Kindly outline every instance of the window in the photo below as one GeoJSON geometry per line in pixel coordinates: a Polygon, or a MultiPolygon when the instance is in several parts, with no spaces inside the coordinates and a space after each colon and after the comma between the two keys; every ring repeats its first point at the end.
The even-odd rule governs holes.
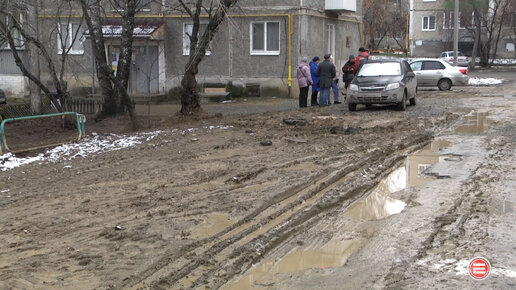
{"type": "Polygon", "coordinates": [[[251,55],[279,55],[280,51],[280,22],[252,22],[251,25],[251,55]]]}
{"type": "MultiPolygon", "coordinates": [[[[191,23],[185,23],[184,25],[183,40],[183,55],[189,55],[190,53],[190,44],[191,44],[189,35],[191,35],[193,30],[193,24],[191,23]]],[[[200,23],[200,24],[198,35],[200,41],[200,38],[204,33],[207,27],[207,23],[200,23]]],[[[205,55],[211,55],[211,44],[210,44],[207,49],[205,55]]]]}
{"type": "Polygon", "coordinates": [[[445,69],[445,67],[441,62],[435,61],[425,61],[423,65],[423,70],[438,70],[445,69]]]}
{"type": "Polygon", "coordinates": [[[418,62],[414,62],[410,64],[410,66],[413,71],[417,71],[421,70],[422,64],[422,62],[420,61],[416,61],[418,62]]]}
{"type": "MultiPolygon", "coordinates": [[[[459,28],[462,29],[473,26],[472,25],[474,14],[472,13],[465,13],[459,12],[459,28]]],[[[445,11],[443,15],[443,28],[446,29],[453,29],[456,21],[454,15],[454,11],[445,11]]]]}
{"type": "MultiPolygon", "coordinates": [[[[14,28],[11,28],[10,31],[11,31],[11,35],[15,44],[15,46],[17,50],[24,49],[24,41],[23,37],[20,32],[20,31],[14,28]]],[[[5,40],[5,44],[4,42],[0,48],[1,49],[10,49],[10,45],[7,40],[6,38],[5,40]]],[[[19,19],[19,24],[23,26],[24,19],[22,14],[20,14],[19,19]]],[[[9,27],[9,17],[5,18],[5,23],[6,27],[9,27]]]]}
{"type": "Polygon", "coordinates": [[[387,62],[383,63],[365,63],[358,73],[358,77],[377,76],[397,76],[401,75],[401,68],[400,63],[394,62],[387,62]]]}
{"type": "Polygon", "coordinates": [[[335,25],[331,24],[329,24],[328,27],[328,43],[327,52],[331,54],[335,60],[335,25]]]}
{"type": "Polygon", "coordinates": [[[424,16],[422,19],[422,31],[435,31],[436,28],[435,23],[435,16],[424,16]]]}
{"type": "MultiPolygon", "coordinates": [[[[136,4],[137,4],[136,9],[137,13],[139,11],[145,11],[147,12],[151,10],[151,4],[152,0],[138,0],[136,4]]],[[[126,1],[115,1],[112,5],[112,11],[117,12],[122,12],[125,10],[124,8],[126,4],[126,1]]]]}
{"type": "Polygon", "coordinates": [[[349,48],[351,47],[351,37],[347,36],[346,39],[346,47],[349,48]]]}
{"type": "Polygon", "coordinates": [[[82,35],[82,28],[80,23],[62,23],[58,25],[57,41],[58,43],[58,54],[61,54],[65,52],[69,54],[84,54],[84,49],[83,44],[84,38],[82,35]]]}
{"type": "Polygon", "coordinates": [[[512,16],[512,21],[511,25],[512,27],[516,27],[516,13],[513,13],[512,16]]]}

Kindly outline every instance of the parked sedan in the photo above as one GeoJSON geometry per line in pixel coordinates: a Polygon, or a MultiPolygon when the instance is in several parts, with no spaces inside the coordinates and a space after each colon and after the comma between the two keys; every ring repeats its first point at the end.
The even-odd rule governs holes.
{"type": "Polygon", "coordinates": [[[407,101],[412,105],[416,104],[417,81],[415,75],[407,61],[399,59],[384,59],[380,60],[368,60],[361,68],[357,75],[351,83],[347,92],[347,96],[346,100],[350,111],[355,111],[358,104],[363,104],[367,106],[374,104],[396,104],[400,110],[405,110],[407,101]]]}
{"type": "Polygon", "coordinates": [[[457,67],[453,66],[446,62],[440,59],[416,59],[411,61],[410,66],[415,73],[416,73],[418,86],[437,86],[441,90],[448,90],[455,85],[468,85],[469,77],[467,74],[467,68],[457,67]]]}
{"type": "MultiPolygon", "coordinates": [[[[440,58],[441,59],[449,63],[449,64],[453,64],[454,62],[454,51],[444,51],[446,52],[442,52],[440,58]]],[[[458,54],[457,65],[460,66],[467,66],[469,65],[469,61],[468,57],[463,55],[459,50],[457,54],[458,54]]]]}

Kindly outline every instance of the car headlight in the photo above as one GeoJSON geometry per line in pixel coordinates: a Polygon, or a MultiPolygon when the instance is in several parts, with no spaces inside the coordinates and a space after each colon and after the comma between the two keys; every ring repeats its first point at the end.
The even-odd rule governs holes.
{"type": "Polygon", "coordinates": [[[359,89],[358,85],[354,84],[351,84],[349,88],[350,88],[351,91],[359,91],[359,89]]]}
{"type": "Polygon", "coordinates": [[[400,83],[390,83],[392,84],[388,84],[385,89],[386,90],[391,90],[396,89],[400,87],[400,83]]]}

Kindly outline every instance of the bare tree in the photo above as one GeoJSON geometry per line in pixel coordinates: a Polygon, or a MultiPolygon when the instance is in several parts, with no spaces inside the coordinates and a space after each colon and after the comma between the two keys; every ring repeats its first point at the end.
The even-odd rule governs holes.
{"type": "Polygon", "coordinates": [[[479,0],[473,0],[469,1],[462,1],[461,3],[463,8],[473,11],[474,14],[473,25],[468,29],[475,42],[474,43],[471,67],[475,65],[477,54],[480,56],[480,66],[488,66],[492,65],[497,56],[498,48],[498,44],[502,36],[504,19],[510,16],[513,10],[509,9],[512,2],[512,0],[493,0],[489,1],[479,0]]]}
{"type": "Polygon", "coordinates": [[[135,24],[135,16],[140,7],[140,0],[114,0],[110,2],[114,11],[119,11],[122,20],[121,29],[121,36],[120,55],[116,73],[107,63],[103,32],[102,29],[104,16],[102,12],[103,9],[101,0],[80,0],[83,14],[89,30],[89,35],[92,45],[92,53],[95,59],[97,75],[100,87],[104,96],[104,104],[102,112],[95,118],[98,119],[104,116],[113,116],[127,111],[130,117],[134,127],[138,127],[133,105],[127,91],[128,87],[133,46],[133,35],[135,24]]]}
{"type": "Polygon", "coordinates": [[[382,0],[364,0],[362,4],[363,6],[363,17],[364,29],[367,40],[368,46],[372,51],[378,48],[383,40],[387,38],[392,38],[402,49],[406,46],[398,41],[401,35],[404,39],[406,33],[408,8],[404,1],[382,0]]]}
{"type": "Polygon", "coordinates": [[[190,53],[189,58],[185,66],[185,72],[181,81],[182,90],[181,93],[181,113],[185,115],[190,115],[200,110],[200,97],[197,88],[198,84],[196,78],[198,71],[198,66],[203,59],[210,44],[220,25],[225,19],[230,9],[237,4],[238,0],[198,0],[192,1],[178,0],[178,6],[172,8],[189,15],[193,22],[192,32],[187,35],[190,40],[190,53]],[[203,14],[208,17],[209,21],[204,32],[200,36],[200,19],[203,14]]]}
{"type": "MultiPolygon", "coordinates": [[[[65,105],[69,98],[66,83],[64,79],[65,69],[67,57],[72,47],[72,45],[62,47],[61,55],[58,61],[53,58],[49,51],[49,47],[39,37],[37,33],[37,14],[36,16],[38,3],[35,1],[4,1],[0,7],[0,14],[5,19],[0,22],[0,36],[7,42],[12,53],[16,64],[24,75],[34,84],[31,88],[33,94],[39,94],[39,90],[43,91],[49,98],[57,111],[62,112],[65,105]],[[28,46],[30,51],[29,56],[41,55],[43,64],[47,66],[50,78],[55,89],[55,93],[51,93],[51,88],[44,84],[39,75],[39,64],[31,61],[29,66],[23,60],[23,55],[20,54],[20,48],[28,46]],[[28,15],[26,24],[20,21],[20,15],[28,15]]],[[[63,1],[56,7],[57,15],[64,15],[69,21],[73,10],[69,1],[63,1]]],[[[57,33],[62,42],[60,43],[73,43],[77,41],[78,33],[71,35],[62,33],[58,28],[57,33]],[[64,39],[70,37],[69,41],[64,39]]],[[[33,112],[39,113],[38,102],[33,100],[31,103],[33,112]]],[[[62,19],[57,19],[59,24],[62,19]]]]}

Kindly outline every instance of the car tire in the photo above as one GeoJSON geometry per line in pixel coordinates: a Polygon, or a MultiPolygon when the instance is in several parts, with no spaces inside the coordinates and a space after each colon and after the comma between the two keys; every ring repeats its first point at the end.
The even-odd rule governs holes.
{"type": "Polygon", "coordinates": [[[402,101],[397,104],[397,106],[398,110],[403,111],[407,110],[406,109],[407,96],[407,92],[405,90],[404,92],[402,101]]]}
{"type": "Polygon", "coordinates": [[[348,104],[348,107],[349,111],[356,111],[357,104],[348,104]]]}
{"type": "Polygon", "coordinates": [[[438,87],[440,91],[444,91],[449,90],[451,89],[452,85],[451,81],[448,79],[441,79],[438,83],[438,87]]]}
{"type": "Polygon", "coordinates": [[[416,104],[416,95],[414,95],[409,101],[410,106],[415,106],[416,104]]]}

